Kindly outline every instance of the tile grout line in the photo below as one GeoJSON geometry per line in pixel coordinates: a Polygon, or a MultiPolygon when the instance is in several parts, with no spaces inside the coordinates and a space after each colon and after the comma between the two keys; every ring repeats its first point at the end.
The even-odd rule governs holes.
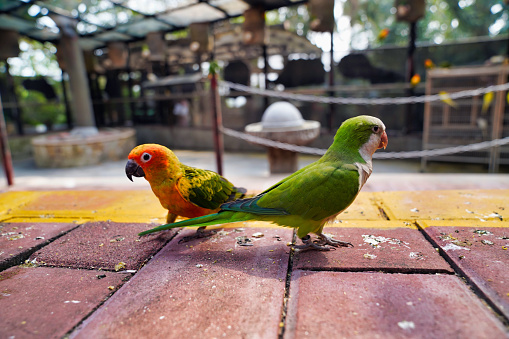
{"type": "MultiPolygon", "coordinates": [[[[290,287],[291,279],[293,271],[293,264],[295,256],[295,251],[291,246],[289,255],[287,272],[285,282],[285,290],[283,299],[283,303],[280,320],[280,326],[278,335],[278,339],[283,339],[286,328],[286,321],[290,291],[290,287]]],[[[296,232],[294,229],[292,237],[292,243],[295,244],[296,240],[296,232]]]]}
{"type": "MultiPolygon", "coordinates": [[[[440,255],[451,267],[456,275],[462,278],[468,287],[473,291],[476,296],[484,302],[501,321],[506,327],[509,326],[509,320],[502,310],[493,302],[491,300],[477,285],[452,259],[435,241],[434,239],[425,232],[423,227],[415,220],[413,222],[417,229],[430,244],[434,248],[438,249],[440,255]]],[[[382,198],[375,192],[373,200],[380,212],[382,216],[388,220],[391,220],[383,207],[382,198]]],[[[389,271],[384,273],[390,273],[389,271]]],[[[447,274],[451,274],[449,271],[447,274]]]]}
{"type": "MultiPolygon", "coordinates": [[[[85,320],[86,320],[90,317],[105,303],[123,286],[134,277],[135,274],[132,274],[121,280],[124,282],[121,286],[117,288],[108,295],[99,303],[87,314],[82,317],[77,324],[66,333],[62,336],[62,339],[68,339],[77,328],[83,324],[85,320]]],[[[116,272],[110,272],[113,273],[118,273],[116,272]]]]}
{"type": "Polygon", "coordinates": [[[62,237],[81,226],[83,224],[78,224],[78,225],[51,238],[40,244],[33,247],[26,252],[19,255],[6,260],[6,262],[0,265],[0,272],[1,272],[15,266],[23,265],[25,261],[28,260],[31,255],[39,250],[44,247],[52,243],[62,237]]]}
{"type": "Polygon", "coordinates": [[[394,268],[387,268],[377,269],[364,267],[352,268],[342,268],[338,267],[324,268],[318,267],[314,268],[299,268],[299,270],[313,272],[337,272],[346,273],[350,272],[355,273],[372,273],[395,274],[404,274],[408,275],[417,274],[425,274],[432,275],[439,274],[450,275],[454,275],[456,272],[451,272],[446,270],[436,269],[408,268],[410,269],[394,268]]]}
{"type": "MultiPolygon", "coordinates": [[[[374,193],[373,201],[378,208],[382,217],[383,217],[387,220],[392,220],[387,213],[384,208],[383,199],[378,196],[377,192],[374,193]]],[[[431,239],[427,237],[427,235],[416,221],[414,219],[413,223],[418,231],[423,235],[424,239],[428,241],[433,248],[441,248],[434,243],[431,239]]],[[[456,270],[452,264],[446,258],[446,261],[453,269],[455,273],[453,273],[446,271],[436,270],[434,273],[432,269],[428,272],[422,272],[429,274],[439,273],[446,274],[455,274],[456,270]]],[[[419,273],[419,269],[417,272],[400,272],[410,274],[419,273]]],[[[390,270],[383,273],[396,273],[390,270]]],[[[440,256],[444,257],[443,255],[440,256]]]]}
{"type": "MultiPolygon", "coordinates": [[[[452,259],[435,241],[434,239],[425,232],[423,227],[415,220],[413,222],[417,229],[430,244],[434,248],[438,249],[440,255],[451,267],[456,275],[460,277],[479,299],[485,303],[507,328],[509,325],[509,320],[503,312],[468,276],[452,259]]],[[[380,212],[387,220],[391,220],[383,208],[382,199],[375,193],[373,200],[380,212]]],[[[446,273],[450,274],[452,273],[448,272],[446,273]]]]}
{"type": "Polygon", "coordinates": [[[378,197],[378,196],[377,192],[374,192],[373,197],[369,200],[376,205],[375,206],[377,207],[381,217],[386,220],[391,220],[386,212],[383,207],[382,197],[378,197]]]}
{"type": "Polygon", "coordinates": [[[509,326],[509,319],[504,313],[484,292],[468,275],[465,271],[460,268],[452,259],[441,247],[434,239],[425,232],[423,227],[417,222],[413,222],[424,237],[434,248],[438,249],[438,252],[443,259],[452,267],[456,275],[460,277],[473,293],[486,304],[505,326],[509,326]]]}
{"type": "MultiPolygon", "coordinates": [[[[62,339],[69,339],[72,333],[76,330],[101,307],[122,287],[129,281],[145,266],[161,251],[174,239],[179,235],[182,230],[182,228],[176,232],[161,248],[152,255],[150,259],[144,262],[141,267],[129,276],[123,279],[124,283],[113,291],[111,294],[106,297],[98,304],[87,314],[81,318],[79,322],[65,334],[62,337],[62,339]]],[[[105,272],[118,273],[123,273],[121,272],[107,271],[105,272]]],[[[75,270],[80,270],[79,268],[75,270]]],[[[102,270],[97,272],[104,271],[102,270]]]]}

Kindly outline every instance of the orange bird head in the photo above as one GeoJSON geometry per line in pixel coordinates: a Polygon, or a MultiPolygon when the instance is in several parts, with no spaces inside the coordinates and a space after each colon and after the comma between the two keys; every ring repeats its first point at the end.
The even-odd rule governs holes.
{"type": "Polygon", "coordinates": [[[164,146],[156,144],[145,144],[135,147],[128,156],[128,161],[125,168],[126,176],[132,181],[132,176],[139,177],[144,177],[150,182],[155,179],[164,179],[176,176],[180,173],[180,163],[178,159],[171,150],[164,146]]]}

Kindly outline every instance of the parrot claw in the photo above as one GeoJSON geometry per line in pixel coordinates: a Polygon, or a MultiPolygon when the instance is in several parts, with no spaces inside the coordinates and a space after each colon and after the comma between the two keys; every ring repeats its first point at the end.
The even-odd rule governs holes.
{"type": "Polygon", "coordinates": [[[335,247],[354,247],[354,245],[349,242],[339,241],[341,240],[336,240],[331,237],[324,234],[320,234],[318,235],[319,239],[315,242],[318,244],[323,245],[329,245],[335,247]]]}
{"type": "Polygon", "coordinates": [[[306,235],[305,237],[301,238],[303,245],[294,245],[293,247],[294,249],[298,249],[303,251],[308,250],[312,250],[327,251],[336,250],[335,245],[334,247],[324,246],[322,246],[327,244],[321,241],[312,241],[310,236],[306,235]]]}
{"type": "Polygon", "coordinates": [[[203,227],[199,227],[195,233],[193,235],[184,237],[179,240],[179,244],[191,241],[197,239],[209,237],[217,233],[213,230],[207,231],[205,231],[206,226],[201,226],[203,227]]]}
{"type": "Polygon", "coordinates": [[[304,245],[295,245],[291,248],[296,249],[298,249],[302,251],[308,250],[312,250],[327,251],[336,250],[336,248],[335,247],[321,246],[312,242],[304,245]]]}

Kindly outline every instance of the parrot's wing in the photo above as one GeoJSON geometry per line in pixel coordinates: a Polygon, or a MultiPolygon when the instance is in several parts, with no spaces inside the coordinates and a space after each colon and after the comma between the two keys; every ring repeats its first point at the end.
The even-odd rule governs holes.
{"type": "Polygon", "coordinates": [[[233,201],[235,200],[244,198],[248,190],[242,187],[233,187],[233,190],[229,197],[227,201],[233,201]]]}
{"type": "Polygon", "coordinates": [[[221,205],[221,211],[247,212],[252,214],[277,216],[290,215],[299,215],[306,219],[321,220],[342,211],[352,203],[360,189],[358,168],[354,165],[343,165],[320,163],[315,163],[306,167],[304,171],[299,171],[276,184],[254,198],[238,200],[221,205]]]}
{"type": "Polygon", "coordinates": [[[295,176],[290,177],[276,185],[270,190],[261,195],[257,202],[261,208],[270,207],[277,210],[283,210],[292,215],[298,215],[305,219],[318,220],[322,220],[342,211],[348,207],[354,200],[360,189],[359,174],[357,166],[350,164],[343,164],[319,162],[313,164],[304,171],[295,176]]]}
{"type": "Polygon", "coordinates": [[[261,207],[256,203],[263,197],[263,193],[253,198],[244,199],[240,199],[235,201],[225,203],[225,204],[221,205],[221,211],[225,211],[246,212],[254,214],[263,215],[286,215],[290,214],[281,209],[267,208],[261,207]]]}
{"type": "MultiPolygon", "coordinates": [[[[302,173],[307,171],[310,168],[315,166],[316,164],[316,162],[308,165],[293,173],[267,189],[261,193],[259,194],[262,195],[276,188],[285,182],[292,180],[293,178],[298,176],[302,173]]],[[[508,101],[509,103],[509,98],[508,101]]]]}
{"type": "Polygon", "coordinates": [[[184,174],[177,184],[179,191],[183,198],[200,207],[214,210],[220,207],[224,203],[231,200],[232,196],[235,196],[235,189],[232,183],[231,183],[213,171],[199,169],[184,165],[183,165],[184,174]]]}
{"type": "Polygon", "coordinates": [[[295,177],[306,171],[310,167],[315,164],[311,164],[297,171],[275,184],[256,196],[252,198],[245,199],[241,199],[223,204],[221,207],[221,211],[227,211],[246,212],[261,215],[287,215],[290,214],[283,209],[285,208],[280,208],[260,207],[257,202],[262,198],[268,193],[274,190],[279,186],[286,182],[291,181],[295,177]]]}

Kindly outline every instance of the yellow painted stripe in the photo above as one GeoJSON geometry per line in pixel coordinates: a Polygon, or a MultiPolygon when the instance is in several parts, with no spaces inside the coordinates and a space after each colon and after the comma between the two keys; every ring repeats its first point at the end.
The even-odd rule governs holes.
{"type": "Polygon", "coordinates": [[[19,208],[25,204],[41,194],[41,192],[11,191],[13,192],[5,192],[0,195],[0,216],[6,215],[19,208]]]}
{"type": "Polygon", "coordinates": [[[367,220],[343,220],[340,222],[336,221],[336,222],[325,225],[325,228],[329,227],[342,228],[365,228],[384,229],[407,228],[413,229],[417,229],[417,226],[411,221],[398,220],[394,221],[388,220],[381,220],[377,221],[367,220]]]}
{"type": "MultiPolygon", "coordinates": [[[[382,192],[370,193],[361,192],[355,202],[343,213],[339,215],[335,223],[325,227],[397,228],[402,227],[416,228],[413,222],[418,220],[421,227],[438,226],[492,227],[508,227],[505,220],[509,220],[509,190],[465,190],[459,191],[382,192]],[[384,210],[390,221],[385,220],[379,209],[384,210]]],[[[88,191],[13,191],[0,193],[0,222],[69,222],[104,221],[164,224],[167,212],[160,204],[158,200],[150,190],[123,191],[92,190],[88,191]]],[[[223,226],[228,228],[255,227],[281,227],[267,222],[251,221],[244,223],[236,223],[223,226]]]]}
{"type": "Polygon", "coordinates": [[[448,191],[426,191],[404,192],[379,192],[375,193],[376,199],[387,215],[392,220],[431,220],[437,218],[443,219],[478,220],[495,220],[500,218],[509,219],[509,190],[452,190],[448,191]]]}
{"type": "Polygon", "coordinates": [[[54,218],[50,217],[46,218],[19,217],[14,217],[10,218],[1,219],[1,223],[70,223],[81,224],[92,221],[90,219],[82,218],[83,219],[75,218],[54,218]]]}
{"type": "Polygon", "coordinates": [[[0,214],[0,218],[23,218],[44,220],[53,218],[78,219],[87,219],[95,221],[111,220],[118,222],[151,222],[164,223],[167,212],[161,205],[151,191],[103,191],[48,191],[26,192],[10,192],[0,195],[0,201],[10,201],[8,208],[4,209],[4,213],[0,214]]]}
{"type": "Polygon", "coordinates": [[[376,199],[376,195],[371,192],[361,192],[354,201],[344,212],[340,214],[338,218],[344,220],[385,220],[381,213],[376,199]]]}
{"type": "Polygon", "coordinates": [[[417,224],[422,228],[433,227],[455,227],[459,228],[463,227],[476,228],[482,229],[483,228],[509,228],[509,222],[504,221],[492,220],[488,220],[484,222],[477,220],[417,220],[417,224]]]}

